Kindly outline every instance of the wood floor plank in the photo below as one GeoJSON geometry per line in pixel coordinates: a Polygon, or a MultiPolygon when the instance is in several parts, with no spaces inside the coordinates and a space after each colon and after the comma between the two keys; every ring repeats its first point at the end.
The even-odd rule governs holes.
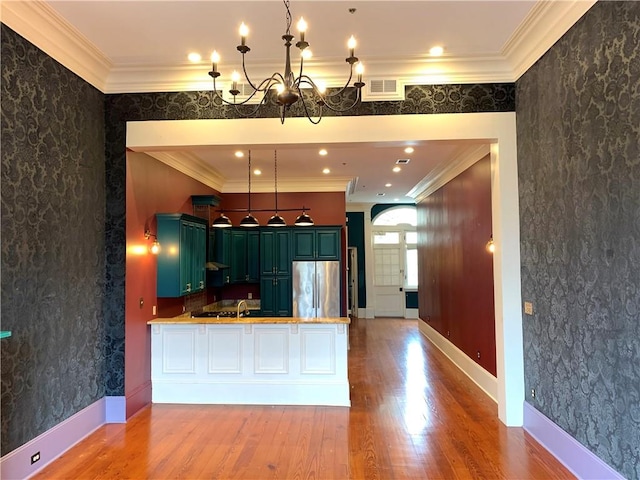
{"type": "Polygon", "coordinates": [[[349,376],[352,408],[338,407],[195,405],[149,405],[122,425],[105,425],[32,477],[36,479],[82,480],[161,479],[337,480],[450,479],[568,479],[575,478],[522,428],[506,427],[497,419],[497,405],[418,332],[417,321],[398,319],[355,319],[350,327],[349,376]]]}

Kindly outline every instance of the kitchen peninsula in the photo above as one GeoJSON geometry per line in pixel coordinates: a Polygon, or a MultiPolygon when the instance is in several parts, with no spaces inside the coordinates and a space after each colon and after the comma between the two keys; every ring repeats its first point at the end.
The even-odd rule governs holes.
{"type": "Polygon", "coordinates": [[[152,402],[157,403],[297,405],[350,406],[347,360],[349,318],[247,317],[232,318],[179,316],[172,318],[158,318],[150,321],[152,345],[152,402]]]}

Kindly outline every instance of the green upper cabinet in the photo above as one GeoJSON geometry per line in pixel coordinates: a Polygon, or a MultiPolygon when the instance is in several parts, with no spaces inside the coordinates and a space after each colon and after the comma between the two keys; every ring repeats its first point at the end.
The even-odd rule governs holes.
{"type": "Polygon", "coordinates": [[[340,227],[316,227],[312,228],[304,227],[300,227],[292,230],[293,256],[293,260],[340,260],[340,227]]]}
{"type": "Polygon", "coordinates": [[[260,229],[260,272],[261,276],[268,275],[291,275],[291,269],[290,236],[290,231],[283,229],[274,228],[270,229],[260,229]]]}
{"type": "Polygon", "coordinates": [[[157,237],[161,247],[157,260],[157,297],[177,297],[203,291],[205,287],[205,268],[207,249],[207,221],[187,214],[156,214],[157,222],[157,237]]]}
{"type": "Polygon", "coordinates": [[[230,274],[230,279],[231,283],[255,283],[259,282],[259,250],[260,234],[258,230],[252,230],[243,229],[231,229],[230,274]]]}
{"type": "Polygon", "coordinates": [[[247,231],[247,282],[252,283],[258,283],[260,280],[260,232],[256,230],[247,231]]]}

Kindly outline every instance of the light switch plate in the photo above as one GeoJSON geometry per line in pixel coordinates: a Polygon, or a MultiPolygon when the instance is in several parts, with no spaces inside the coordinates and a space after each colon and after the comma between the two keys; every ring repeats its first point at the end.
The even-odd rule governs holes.
{"type": "Polygon", "coordinates": [[[524,302],[524,313],[528,315],[533,315],[533,306],[532,302],[524,302]]]}

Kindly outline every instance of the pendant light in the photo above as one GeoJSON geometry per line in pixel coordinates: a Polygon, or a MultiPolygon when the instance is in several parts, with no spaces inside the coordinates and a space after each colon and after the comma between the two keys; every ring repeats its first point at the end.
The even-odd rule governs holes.
{"type": "Polygon", "coordinates": [[[230,219],[223,213],[221,213],[219,217],[214,220],[212,224],[212,227],[219,228],[227,228],[232,227],[232,224],[230,219]]]}
{"type": "Polygon", "coordinates": [[[274,150],[274,166],[275,188],[275,214],[271,217],[267,223],[267,226],[273,227],[277,227],[286,226],[286,223],[283,217],[278,214],[278,203],[277,180],[277,150],[274,150]]]}
{"type": "Polygon", "coordinates": [[[306,210],[304,206],[303,207],[302,211],[303,210],[301,215],[298,216],[295,222],[295,226],[311,226],[315,225],[313,220],[310,216],[306,214],[306,210]]]}
{"type": "Polygon", "coordinates": [[[248,152],[248,210],[247,208],[248,213],[240,222],[239,226],[244,227],[251,228],[259,226],[259,222],[251,213],[251,149],[248,152]]]}

